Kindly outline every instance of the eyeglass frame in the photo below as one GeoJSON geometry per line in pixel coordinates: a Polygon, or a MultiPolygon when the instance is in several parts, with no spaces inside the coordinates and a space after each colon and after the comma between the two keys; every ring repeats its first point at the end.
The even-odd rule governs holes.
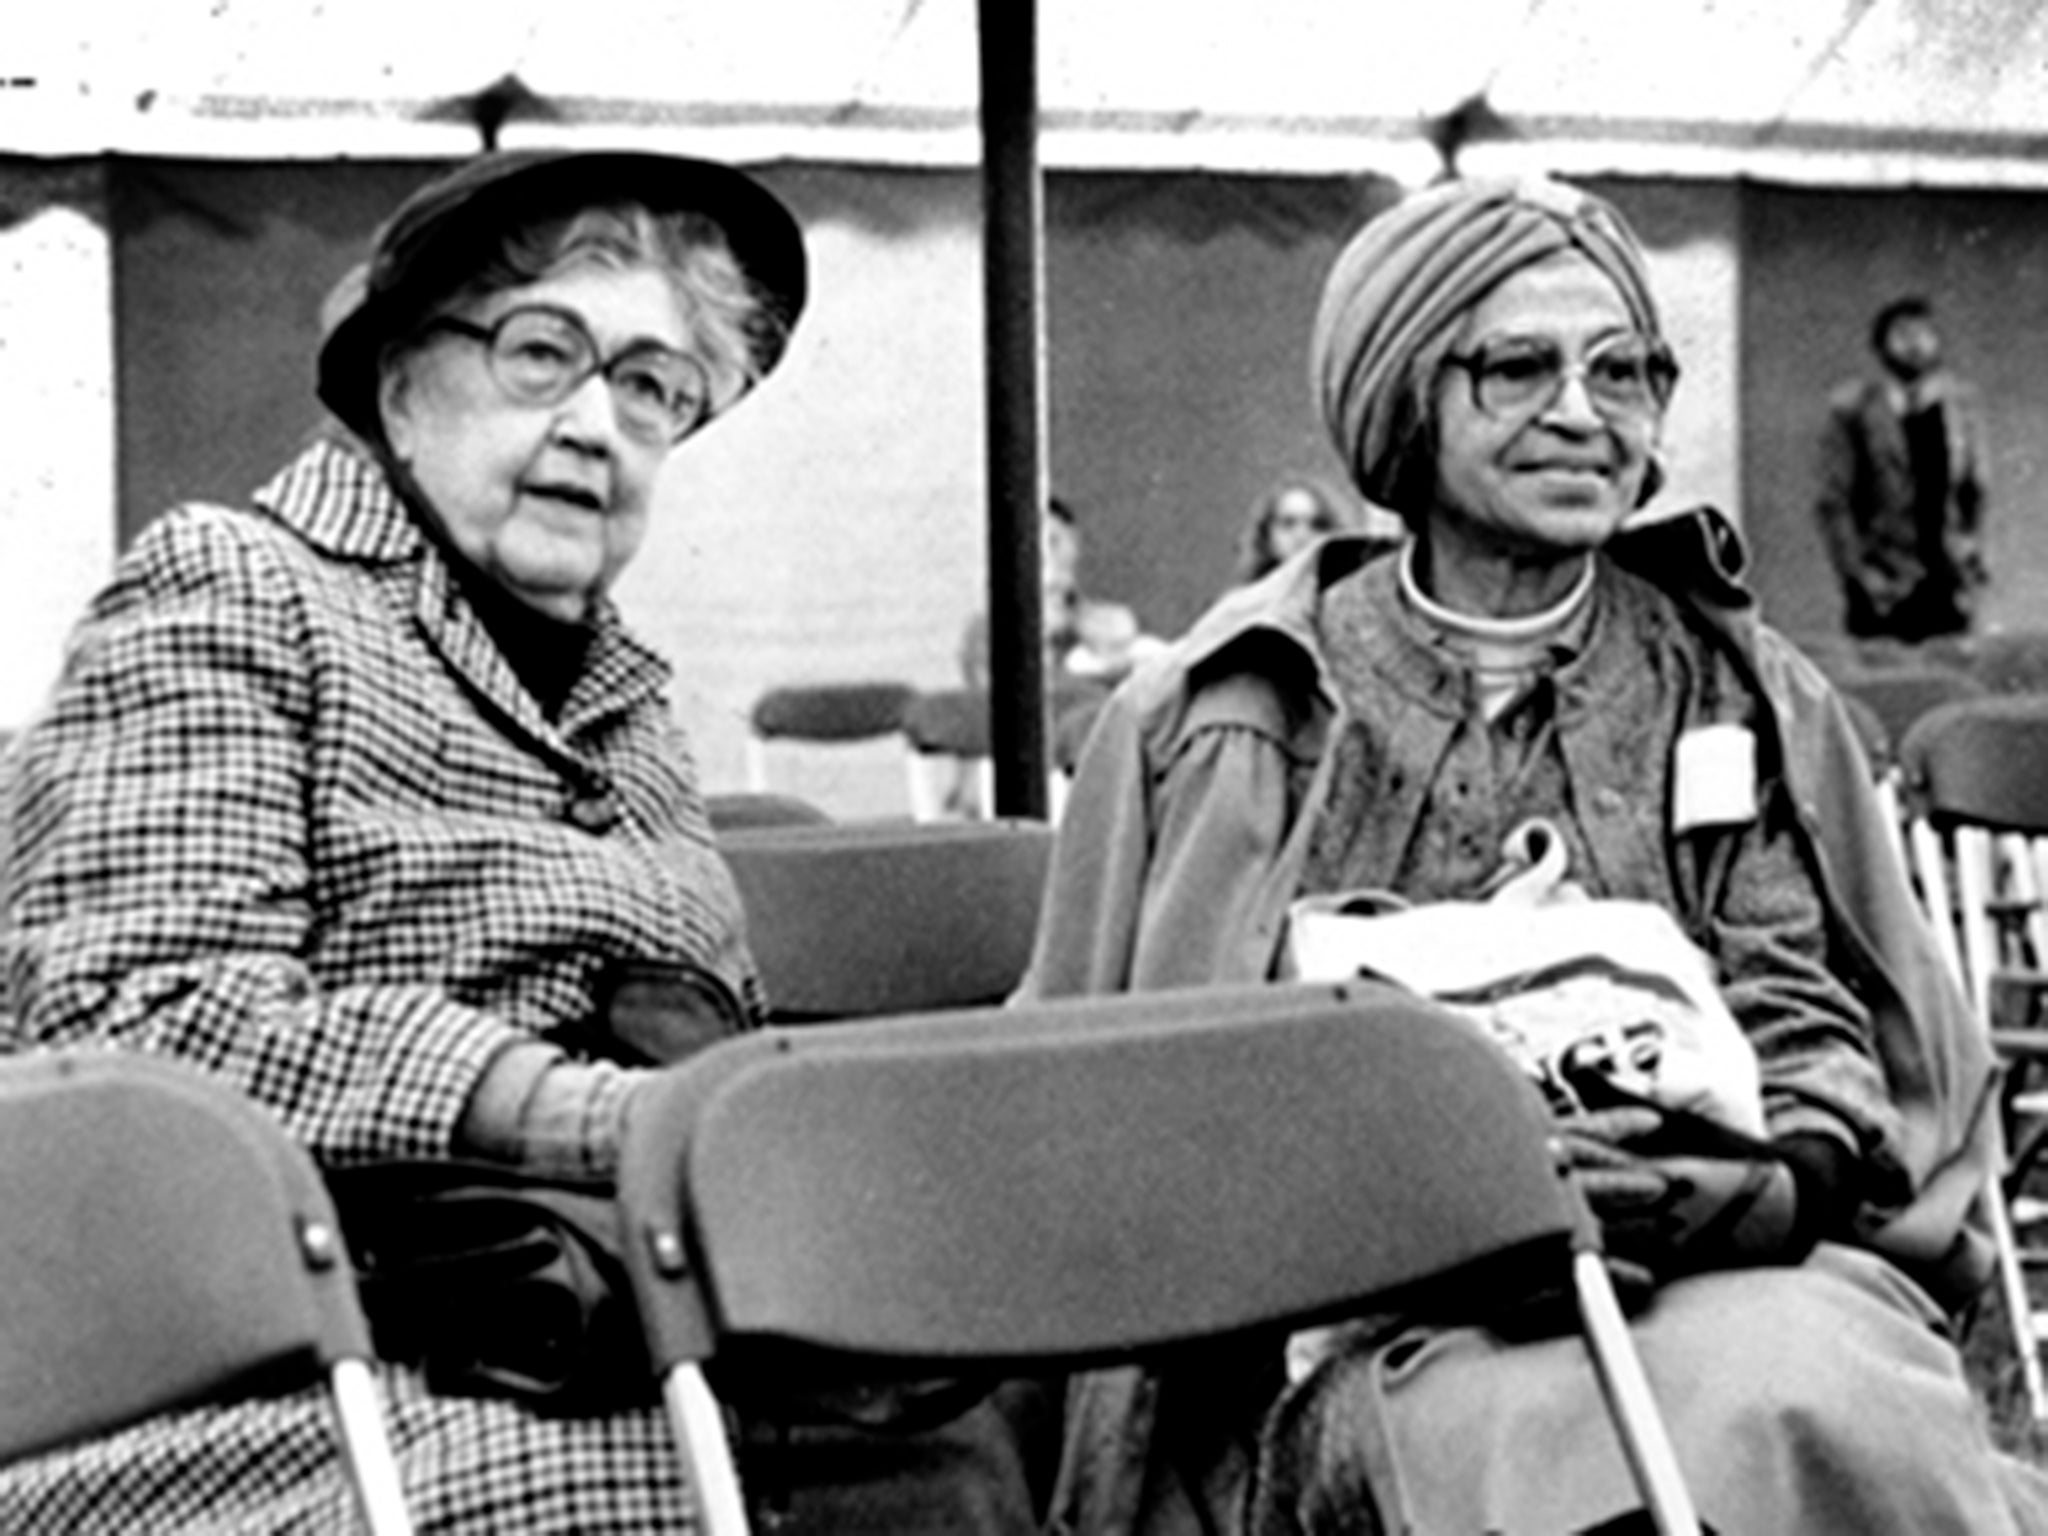
{"type": "Polygon", "coordinates": [[[1634,332],[1601,344],[1576,360],[1566,357],[1564,348],[1550,338],[1508,337],[1486,342],[1466,352],[1446,354],[1442,365],[1464,372],[1474,408],[1493,420],[1510,420],[1520,416],[1533,417],[1552,408],[1570,381],[1577,378],[1592,407],[1606,420],[1647,418],[1665,409],[1680,377],[1680,367],[1669,345],[1658,338],[1634,332]],[[1527,402],[1500,411],[1488,405],[1481,396],[1485,365],[1502,349],[1548,350],[1555,369],[1547,389],[1539,388],[1527,402]],[[1604,399],[1592,386],[1591,366],[1603,356],[1620,347],[1641,345],[1648,399],[1640,404],[1604,399]]]}
{"type": "Polygon", "coordinates": [[[509,308],[487,326],[446,312],[429,318],[421,326],[422,333],[441,331],[481,344],[490,377],[506,395],[519,403],[543,408],[560,405],[593,377],[602,377],[621,423],[631,435],[672,447],[700,430],[715,415],[711,371],[696,357],[660,342],[644,339],[630,343],[606,360],[587,324],[572,309],[548,303],[528,303],[509,308]],[[580,371],[573,370],[558,390],[539,395],[510,383],[500,369],[499,339],[505,327],[515,319],[537,313],[563,322],[585,347],[588,358],[580,371]],[[613,373],[623,362],[650,355],[675,359],[696,375],[701,385],[695,413],[687,421],[650,432],[637,430],[630,406],[625,408],[613,373]]]}

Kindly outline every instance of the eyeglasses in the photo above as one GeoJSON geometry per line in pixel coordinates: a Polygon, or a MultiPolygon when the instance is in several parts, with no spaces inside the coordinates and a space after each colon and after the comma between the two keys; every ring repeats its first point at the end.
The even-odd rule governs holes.
{"type": "Polygon", "coordinates": [[[654,341],[634,343],[607,361],[601,358],[596,340],[575,313],[546,304],[512,308],[487,327],[444,314],[428,322],[428,328],[444,330],[483,344],[492,378],[514,400],[533,406],[559,405],[595,374],[604,378],[623,430],[646,443],[677,443],[702,426],[711,413],[711,382],[706,368],[694,358],[654,341]]]}
{"type": "Polygon", "coordinates": [[[1468,353],[1447,357],[1446,364],[1467,373],[1475,407],[1493,417],[1508,418],[1546,410],[1561,394],[1568,378],[1579,378],[1593,407],[1608,418],[1636,418],[1656,413],[1668,399],[1679,375],[1678,365],[1666,345],[1644,337],[1631,337],[1602,346],[1577,363],[1567,361],[1559,344],[1545,339],[1513,338],[1486,343],[1468,353]]]}

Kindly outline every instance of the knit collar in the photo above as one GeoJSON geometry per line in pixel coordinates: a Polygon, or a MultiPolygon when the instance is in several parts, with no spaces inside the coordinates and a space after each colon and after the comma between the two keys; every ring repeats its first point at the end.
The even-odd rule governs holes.
{"type": "Polygon", "coordinates": [[[1491,647],[1535,648],[1567,629],[1581,615],[1593,591],[1596,560],[1589,556],[1570,590],[1555,605],[1532,615],[1497,617],[1452,610],[1425,593],[1414,570],[1416,544],[1411,540],[1399,550],[1399,580],[1402,597],[1424,617],[1453,640],[1491,647]]]}

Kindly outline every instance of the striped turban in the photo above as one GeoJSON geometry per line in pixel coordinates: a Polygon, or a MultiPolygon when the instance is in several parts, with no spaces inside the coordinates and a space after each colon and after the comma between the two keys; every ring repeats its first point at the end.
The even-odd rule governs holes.
{"type": "Polygon", "coordinates": [[[1409,516],[1415,509],[1397,505],[1403,460],[1422,423],[1404,403],[1419,359],[1447,342],[1466,314],[1503,279],[1563,251],[1579,251],[1612,279],[1642,332],[1661,339],[1662,331],[1642,251],[1616,209],[1596,196],[1552,180],[1499,178],[1449,181],[1405,198],[1369,221],[1342,252],[1327,278],[1311,341],[1312,386],[1327,428],[1356,485],[1369,500],[1409,516]]]}

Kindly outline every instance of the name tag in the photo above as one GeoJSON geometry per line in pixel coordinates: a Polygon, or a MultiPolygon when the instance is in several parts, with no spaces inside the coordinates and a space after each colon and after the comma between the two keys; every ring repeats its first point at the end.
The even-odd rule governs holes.
{"type": "Polygon", "coordinates": [[[1681,736],[1676,747],[1673,819],[1673,831],[1681,833],[1700,827],[1742,824],[1754,820],[1757,812],[1755,736],[1746,726],[1734,723],[1717,723],[1691,729],[1681,736]]]}

